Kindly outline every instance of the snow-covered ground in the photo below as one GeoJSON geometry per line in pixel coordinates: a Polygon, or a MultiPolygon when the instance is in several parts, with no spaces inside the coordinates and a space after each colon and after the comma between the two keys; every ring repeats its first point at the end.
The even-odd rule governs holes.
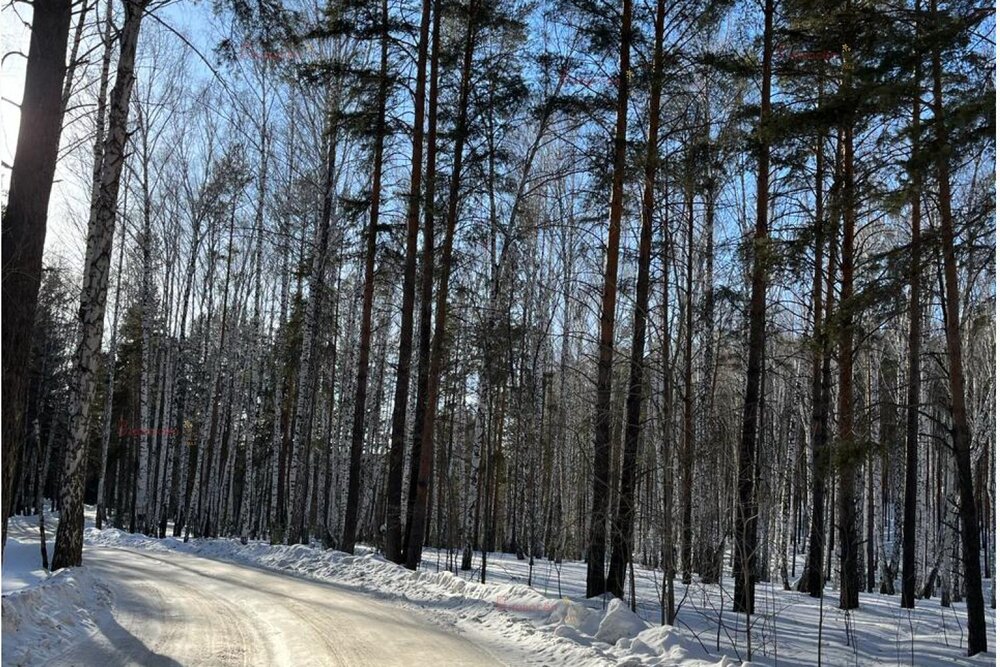
{"type": "MultiPolygon", "coordinates": [[[[310,546],[273,546],[261,541],[243,545],[237,540],[157,540],[112,529],[86,528],[85,566],[48,576],[39,569],[37,531],[30,521],[13,519],[3,577],[3,664],[42,664],[76,643],[106,652],[117,636],[106,629],[112,620],[136,615],[130,589],[121,592],[116,572],[132,571],[135,586],[170,586],[157,594],[166,606],[178,587],[192,588],[191,596],[218,586],[242,586],[260,599],[245,602],[245,614],[266,617],[285,605],[283,597],[310,600],[309,613],[337,599],[337,614],[347,608],[363,610],[350,615],[375,633],[386,618],[402,613],[416,625],[415,635],[431,635],[439,647],[453,644],[454,656],[475,649],[505,664],[737,666],[746,655],[747,633],[741,616],[729,612],[731,581],[723,587],[676,584],[679,616],[675,628],[659,626],[658,572],[636,567],[635,580],[638,617],[616,599],[584,599],[585,563],[536,560],[528,587],[529,562],[507,554],[489,554],[486,585],[479,584],[479,553],[472,572],[447,572],[448,554],[427,549],[420,572],[409,572],[361,546],[355,556],[310,546]]],[[[898,608],[898,597],[862,594],[861,608],[848,615],[836,608],[836,591],[829,591],[823,602],[762,583],[758,589],[758,612],[749,632],[755,665],[994,664],[992,655],[967,658],[963,646],[965,611],[962,603],[945,610],[935,600],[921,600],[911,613],[898,608]],[[816,635],[822,617],[822,640],[816,635]]],[[[228,609],[225,616],[245,641],[255,630],[228,609]]],[[[225,660],[245,658],[261,648],[246,642],[245,653],[235,652],[225,660]]],[[[364,653],[338,651],[348,665],[364,653]]],[[[332,621],[322,616],[305,620],[318,628],[332,621]]],[[[215,591],[214,599],[240,594],[238,589],[215,591]]],[[[161,627],[160,635],[179,621],[171,617],[161,627]]],[[[267,663],[277,659],[277,648],[270,645],[267,663]]],[[[988,609],[991,638],[996,615],[988,609]]],[[[412,663],[404,652],[398,654],[399,663],[412,663]]],[[[420,650],[413,639],[407,646],[420,650]]]]}
{"type": "MultiPolygon", "coordinates": [[[[825,665],[995,665],[995,610],[986,608],[990,653],[972,658],[966,656],[964,639],[966,619],[965,603],[957,603],[948,608],[941,607],[939,599],[918,600],[916,610],[901,610],[898,596],[860,593],[860,609],[847,613],[837,608],[840,590],[828,587],[822,601],[772,584],[760,583],[757,587],[757,612],[751,623],[751,642],[754,664],[786,666],[825,665]],[[822,636],[818,631],[822,618],[822,636]]],[[[711,655],[745,656],[747,642],[745,616],[731,612],[733,581],[726,577],[722,587],[695,582],[688,588],[677,579],[674,585],[679,608],[676,624],[685,636],[711,655]]],[[[565,595],[574,600],[582,600],[586,589],[586,562],[569,560],[560,565],[537,558],[530,573],[532,587],[550,599],[565,595]]],[[[663,572],[635,566],[636,612],[651,625],[661,622],[659,597],[663,572]]],[[[528,583],[530,562],[504,553],[490,553],[487,562],[488,583],[528,583]]],[[[447,567],[448,553],[427,549],[424,555],[424,567],[431,569],[447,567]]],[[[471,572],[458,572],[462,578],[479,581],[481,553],[476,554],[471,572]]]]}
{"type": "Polygon", "coordinates": [[[40,664],[97,630],[97,618],[110,608],[110,596],[107,588],[87,567],[65,569],[49,575],[41,566],[38,531],[35,521],[20,517],[10,520],[2,570],[2,665],[40,664]]]}
{"type": "MultiPolygon", "coordinates": [[[[31,559],[13,558],[4,577],[18,590],[3,591],[3,664],[101,664],[105,662],[185,664],[303,664],[303,655],[291,653],[286,646],[312,646],[315,664],[413,664],[424,661],[430,646],[438,664],[579,665],[670,665],[730,667],[741,663],[723,655],[712,656],[679,630],[648,625],[616,600],[602,609],[602,602],[553,598],[515,581],[480,585],[430,567],[412,573],[361,547],[356,556],[304,546],[273,546],[259,541],[243,545],[237,540],[156,540],[111,529],[86,528],[85,565],[24,585],[31,559]],[[217,641],[219,631],[232,638],[233,646],[217,641]],[[313,643],[298,636],[313,633],[313,643]],[[286,626],[285,635],[269,636],[286,626]]],[[[38,549],[30,520],[14,519],[9,532],[19,545],[38,549]]]]}
{"type": "Polygon", "coordinates": [[[49,577],[48,573],[42,566],[37,529],[24,524],[24,519],[19,517],[14,520],[14,526],[5,546],[2,573],[2,590],[5,594],[38,584],[49,577]]]}

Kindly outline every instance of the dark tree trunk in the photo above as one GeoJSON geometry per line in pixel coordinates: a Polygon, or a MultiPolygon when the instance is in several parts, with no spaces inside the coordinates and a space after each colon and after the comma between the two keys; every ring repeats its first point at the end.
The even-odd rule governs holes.
{"type": "MultiPolygon", "coordinates": [[[[874,468],[875,463],[873,455],[869,452],[867,464],[867,496],[866,511],[867,515],[865,548],[866,552],[866,589],[867,593],[873,593],[875,589],[876,568],[877,560],[875,548],[876,544],[875,537],[874,468]]],[[[871,396],[871,385],[869,381],[869,400],[871,396]]],[[[867,404],[871,405],[870,399],[867,404]]]]}
{"type": "Polygon", "coordinates": [[[599,595],[607,591],[604,568],[610,483],[611,415],[611,399],[614,331],[621,224],[623,208],[630,59],[632,8],[632,0],[623,0],[620,44],[616,126],[614,144],[614,161],[605,271],[599,330],[599,353],[595,418],[595,441],[593,475],[593,500],[587,560],[587,598],[599,595]]]}
{"type": "Polygon", "coordinates": [[[438,62],[440,46],[440,2],[435,0],[433,11],[428,112],[427,161],[423,239],[417,385],[417,398],[415,406],[412,437],[406,526],[403,535],[403,552],[408,551],[410,531],[419,475],[421,442],[426,405],[427,378],[430,359],[432,328],[432,313],[434,270],[434,236],[437,135],[438,62]]]}
{"type": "MultiPolygon", "coordinates": [[[[911,219],[911,243],[909,269],[909,286],[910,290],[908,306],[909,331],[908,336],[908,369],[906,419],[905,484],[904,494],[901,607],[911,609],[915,607],[918,462],[921,380],[920,358],[921,350],[921,309],[920,302],[921,280],[921,205],[922,175],[919,168],[913,168],[911,174],[910,197],[911,219]]],[[[916,158],[920,134],[921,97],[918,93],[914,96],[911,120],[911,158],[916,158]]],[[[920,88],[921,70],[918,62],[914,76],[916,88],[920,88]]]]}
{"type": "Polygon", "coordinates": [[[770,115],[772,41],[774,6],[773,0],[766,0],[764,10],[763,70],[760,119],[757,139],[758,167],[756,187],[756,221],[753,242],[753,264],[751,284],[749,354],[745,397],[742,414],[742,426],[738,462],[738,497],[736,515],[734,611],[752,614],[755,608],[756,532],[755,469],[759,404],[764,351],[767,276],[770,149],[766,136],[770,115]]]}
{"type": "MultiPolygon", "coordinates": [[[[676,570],[674,554],[674,531],[673,512],[674,498],[673,445],[674,363],[670,346],[669,271],[672,255],[672,244],[666,210],[663,222],[663,303],[662,312],[663,402],[662,457],[664,496],[663,513],[663,555],[664,561],[663,622],[673,625],[675,613],[675,598],[674,581],[676,570]]],[[[664,202],[668,201],[665,190],[664,202]]]]}
{"type": "Polygon", "coordinates": [[[416,269],[416,250],[419,225],[421,176],[422,172],[425,93],[425,80],[431,0],[423,0],[417,59],[411,163],[410,187],[407,203],[406,244],[402,291],[402,309],[397,367],[391,428],[387,485],[385,553],[387,558],[395,562],[402,562],[402,537],[401,502],[407,404],[408,403],[412,349],[416,269]]]}
{"type": "MultiPolygon", "coordinates": [[[[833,546],[835,539],[835,503],[837,492],[832,477],[833,468],[831,457],[832,453],[830,443],[830,420],[833,401],[833,339],[832,335],[836,313],[835,308],[835,273],[839,258],[839,239],[841,210],[830,216],[831,226],[829,230],[827,268],[825,278],[825,301],[821,401],[822,406],[821,423],[827,448],[826,456],[827,468],[827,481],[830,485],[825,488],[824,496],[829,495],[828,507],[823,510],[827,523],[825,558],[823,571],[824,583],[831,579],[833,546]]],[[[835,201],[839,200],[843,177],[843,132],[838,130],[834,167],[834,181],[830,199],[835,201]]]]}
{"type": "Polygon", "coordinates": [[[388,65],[389,21],[387,0],[382,0],[382,24],[378,102],[378,117],[376,121],[370,216],[366,239],[362,314],[351,438],[349,477],[341,550],[352,554],[355,545],[361,482],[361,468],[365,427],[374,289],[374,271],[380,204],[386,122],[386,106],[388,94],[388,65]]]}
{"type": "Polygon", "coordinates": [[[634,512],[634,491],[638,445],[642,426],[641,419],[644,385],[644,364],[654,203],[655,178],[658,165],[658,141],[663,62],[663,38],[665,15],[665,0],[657,0],[655,24],[655,39],[649,113],[649,126],[645,158],[641,224],[632,345],[624,443],[624,459],[622,464],[618,511],[611,528],[612,551],[607,582],[607,591],[623,599],[626,568],[631,559],[634,512]]]}
{"type": "Polygon", "coordinates": [[[412,570],[419,564],[422,551],[432,469],[434,436],[440,380],[446,356],[445,338],[446,334],[449,284],[454,237],[458,217],[462,164],[466,137],[468,133],[468,110],[472,84],[472,69],[479,8],[477,0],[471,0],[468,13],[458,106],[458,118],[456,123],[454,153],[449,188],[445,236],[441,255],[440,274],[435,306],[436,313],[428,372],[424,420],[422,425],[419,473],[406,557],[406,567],[412,570]]]}
{"type": "Polygon", "coordinates": [[[813,597],[821,597],[824,585],[823,575],[824,519],[825,488],[827,476],[826,444],[827,431],[826,408],[823,399],[823,363],[828,354],[827,335],[824,330],[823,272],[824,244],[827,236],[823,194],[824,182],[824,154],[825,134],[821,133],[817,140],[815,188],[815,230],[813,284],[813,346],[811,392],[811,441],[812,445],[811,482],[812,508],[807,563],[804,573],[805,589],[813,597]]]}
{"type": "MultiPolygon", "coordinates": [[[[941,223],[941,244],[944,278],[945,331],[948,360],[953,442],[959,497],[958,511],[962,541],[962,556],[967,595],[968,633],[968,655],[975,655],[988,649],[981,575],[979,527],[974,485],[971,469],[971,434],[967,416],[959,307],[960,301],[957,261],[955,253],[955,231],[952,213],[949,148],[943,104],[941,50],[935,50],[932,57],[935,160],[941,223]]],[[[931,0],[931,11],[934,18],[938,17],[937,0],[931,0]]]]}
{"type": "Polygon", "coordinates": [[[854,136],[853,119],[847,119],[844,129],[843,198],[843,221],[841,295],[839,330],[839,352],[838,435],[840,451],[838,509],[838,528],[840,539],[840,608],[846,610],[858,608],[858,543],[856,520],[856,461],[860,454],[859,444],[855,441],[854,424],[854,338],[853,325],[855,209],[854,182],[854,136]]]}
{"type": "Polygon", "coordinates": [[[48,206],[57,161],[63,114],[62,90],[66,69],[66,55],[71,15],[71,0],[37,0],[33,5],[32,26],[17,142],[2,229],[2,390],[4,398],[2,414],[3,467],[2,494],[2,548],[6,544],[7,520],[11,510],[16,469],[24,435],[32,329],[41,278],[48,206]]]}
{"type": "Polygon", "coordinates": [[[684,213],[687,222],[685,276],[683,311],[684,332],[683,347],[683,400],[682,437],[680,451],[680,505],[681,533],[680,553],[682,582],[689,585],[692,580],[693,521],[694,413],[693,357],[694,317],[693,295],[694,289],[694,208],[693,158],[689,153],[688,160],[684,200],[684,213]]]}

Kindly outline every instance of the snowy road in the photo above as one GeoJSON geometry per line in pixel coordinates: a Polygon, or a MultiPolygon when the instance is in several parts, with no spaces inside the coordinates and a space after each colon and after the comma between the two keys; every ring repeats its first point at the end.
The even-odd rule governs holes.
{"type": "Polygon", "coordinates": [[[178,553],[151,553],[116,548],[88,547],[85,554],[89,570],[113,591],[114,609],[98,618],[99,630],[48,664],[61,665],[303,665],[488,665],[500,663],[473,643],[406,610],[333,585],[267,572],[259,569],[178,553]]]}

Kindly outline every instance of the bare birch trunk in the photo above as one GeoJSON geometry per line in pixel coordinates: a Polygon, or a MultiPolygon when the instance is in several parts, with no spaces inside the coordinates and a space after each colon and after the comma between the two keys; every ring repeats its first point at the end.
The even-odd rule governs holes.
{"type": "Polygon", "coordinates": [[[80,317],[81,334],[75,357],[70,409],[69,436],[63,473],[63,486],[60,494],[61,520],[57,531],[53,569],[78,565],[82,562],[83,522],[83,492],[86,470],[86,436],[103,331],[109,272],[111,246],[114,233],[119,185],[125,153],[129,104],[134,81],[134,65],[141,21],[146,8],[147,0],[125,0],[125,21],[120,36],[121,47],[115,84],[111,94],[108,132],[103,156],[99,205],[92,213],[89,224],[80,317]]]}

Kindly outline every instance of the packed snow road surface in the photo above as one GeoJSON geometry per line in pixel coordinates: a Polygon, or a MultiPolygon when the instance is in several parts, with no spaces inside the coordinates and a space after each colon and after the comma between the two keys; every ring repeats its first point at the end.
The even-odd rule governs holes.
{"type": "Polygon", "coordinates": [[[180,553],[149,553],[134,550],[93,546],[86,549],[87,566],[95,578],[112,590],[114,607],[96,618],[98,628],[48,664],[109,666],[114,665],[352,665],[491,665],[500,663],[471,642],[400,607],[384,603],[335,585],[276,574],[253,568],[180,553]]]}

